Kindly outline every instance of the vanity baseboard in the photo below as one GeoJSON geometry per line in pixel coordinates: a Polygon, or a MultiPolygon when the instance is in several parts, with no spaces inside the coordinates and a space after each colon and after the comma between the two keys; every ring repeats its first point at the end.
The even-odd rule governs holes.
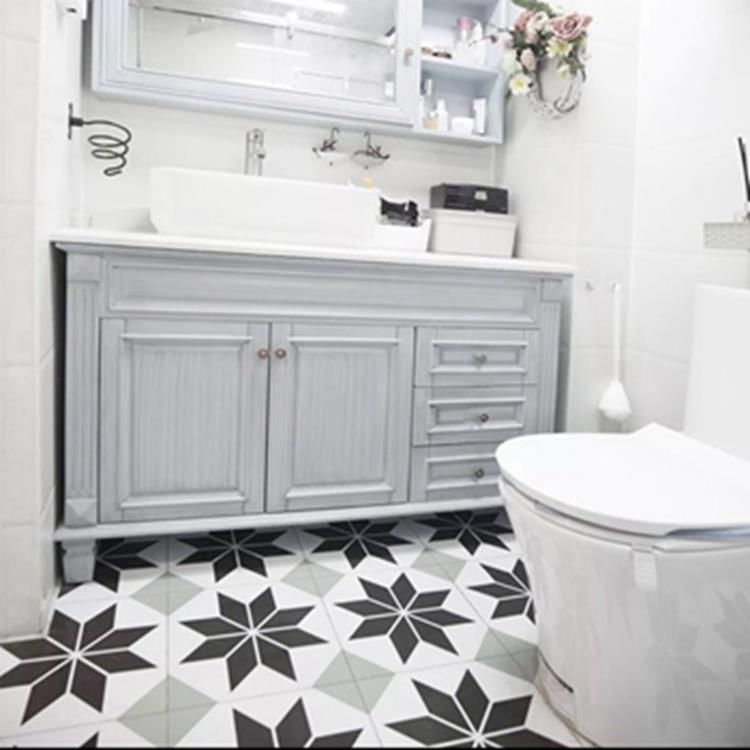
{"type": "Polygon", "coordinates": [[[558,270],[464,259],[447,268],[445,260],[332,257],[274,255],[270,252],[220,253],[160,246],[100,241],[83,237],[55,243],[67,256],[66,306],[65,515],[55,537],[62,544],[65,579],[72,584],[92,578],[97,539],[204,533],[209,531],[305,525],[494,507],[500,498],[472,485],[486,481],[486,471],[459,461],[450,468],[456,490],[442,495],[414,478],[428,455],[469,456],[518,433],[552,431],[556,406],[561,310],[569,273],[558,270]],[[467,493],[460,492],[464,467],[467,493]]]}

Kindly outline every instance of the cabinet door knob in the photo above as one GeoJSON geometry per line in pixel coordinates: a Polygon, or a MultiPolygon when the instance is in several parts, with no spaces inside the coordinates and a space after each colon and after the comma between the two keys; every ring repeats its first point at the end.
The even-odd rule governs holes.
{"type": "Polygon", "coordinates": [[[488,359],[487,355],[483,354],[479,354],[481,355],[475,355],[475,363],[479,366],[487,365],[488,359]]]}
{"type": "Polygon", "coordinates": [[[279,359],[285,359],[287,356],[287,352],[284,348],[280,348],[275,350],[275,356],[279,359]]]}
{"type": "Polygon", "coordinates": [[[490,418],[489,414],[485,413],[481,413],[478,418],[481,423],[485,424],[489,422],[490,418]]]}
{"type": "Polygon", "coordinates": [[[270,352],[269,350],[264,348],[265,349],[260,349],[258,352],[258,357],[262,360],[267,360],[270,356],[270,352]]]}
{"type": "Polygon", "coordinates": [[[479,480],[483,479],[486,475],[486,474],[485,470],[481,468],[477,468],[474,472],[474,477],[478,480],[479,480]]]}

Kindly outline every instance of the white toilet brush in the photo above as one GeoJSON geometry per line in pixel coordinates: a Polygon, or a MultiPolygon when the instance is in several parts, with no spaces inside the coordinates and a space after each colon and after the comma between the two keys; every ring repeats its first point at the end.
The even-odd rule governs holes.
{"type": "Polygon", "coordinates": [[[617,282],[613,287],[614,347],[614,376],[599,405],[599,409],[607,419],[622,424],[632,415],[632,407],[622,381],[621,363],[622,345],[622,286],[617,282]]]}

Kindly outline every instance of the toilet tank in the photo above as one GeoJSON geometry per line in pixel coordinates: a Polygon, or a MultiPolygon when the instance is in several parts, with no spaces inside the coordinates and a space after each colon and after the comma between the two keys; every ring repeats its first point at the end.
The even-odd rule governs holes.
{"type": "Polygon", "coordinates": [[[750,290],[702,285],[698,286],[691,371],[686,412],[685,434],[739,457],[750,460],[750,290]]]}

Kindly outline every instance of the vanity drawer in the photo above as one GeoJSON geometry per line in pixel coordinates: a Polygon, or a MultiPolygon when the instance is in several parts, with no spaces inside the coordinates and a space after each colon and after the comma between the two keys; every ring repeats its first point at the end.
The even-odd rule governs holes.
{"type": "Polygon", "coordinates": [[[410,502],[449,501],[472,499],[482,499],[496,495],[500,503],[498,484],[499,469],[495,459],[496,443],[485,443],[476,445],[454,446],[439,446],[415,448],[413,452],[413,463],[410,502]]]}
{"type": "Polygon", "coordinates": [[[417,330],[417,348],[416,386],[492,386],[537,383],[539,372],[539,345],[540,335],[538,330],[500,329],[476,329],[437,327],[422,327],[417,330]]]}
{"type": "Polygon", "coordinates": [[[442,444],[477,443],[493,441],[497,444],[512,437],[537,431],[538,400],[536,387],[505,387],[499,388],[415,388],[413,440],[415,446],[442,444]]]}

